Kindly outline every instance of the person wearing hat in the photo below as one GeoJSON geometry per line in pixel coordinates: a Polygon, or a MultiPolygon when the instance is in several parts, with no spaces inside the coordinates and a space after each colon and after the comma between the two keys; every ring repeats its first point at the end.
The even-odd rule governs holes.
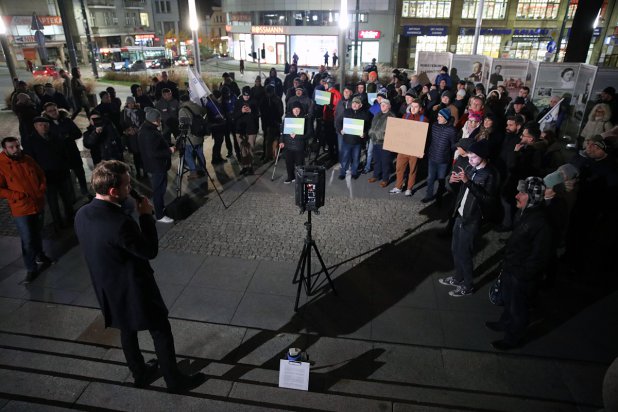
{"type": "Polygon", "coordinates": [[[299,76],[300,80],[300,85],[304,88],[305,92],[306,95],[310,97],[313,96],[314,88],[306,72],[300,72],[299,76]]]}
{"type": "Polygon", "coordinates": [[[179,93],[177,84],[169,79],[167,71],[162,71],[161,75],[161,79],[156,83],[154,94],[155,92],[155,100],[159,101],[162,97],[163,89],[168,89],[171,91],[173,99],[178,100],[179,98],[179,93]]]}
{"type": "Polygon", "coordinates": [[[337,105],[342,98],[342,96],[336,84],[333,77],[327,77],[326,80],[327,91],[331,93],[331,104],[323,106],[322,117],[322,131],[317,133],[318,138],[321,139],[321,145],[325,145],[328,149],[329,157],[332,162],[335,162],[339,160],[339,152],[337,142],[337,134],[342,129],[336,128],[335,117],[337,105]]]}
{"type": "Polygon", "coordinates": [[[286,105],[290,98],[296,94],[297,87],[302,89],[302,87],[300,77],[295,77],[292,81],[292,87],[286,90],[285,99],[286,105]]]}
{"type": "Polygon", "coordinates": [[[25,93],[18,93],[15,97],[12,102],[11,108],[16,115],[19,123],[19,135],[22,140],[31,135],[34,131],[34,125],[33,121],[35,117],[38,117],[40,113],[37,109],[29,94],[25,93]]]}
{"type": "Polygon", "coordinates": [[[92,160],[95,166],[103,160],[123,160],[124,145],[118,131],[111,121],[101,113],[94,109],[90,114],[90,123],[83,135],[83,141],[84,147],[90,149],[92,160]]]}
{"type": "Polygon", "coordinates": [[[445,181],[447,170],[451,161],[453,153],[455,149],[457,134],[456,130],[452,124],[451,113],[449,109],[443,109],[438,112],[437,121],[431,127],[431,141],[428,151],[428,157],[429,163],[428,167],[427,188],[426,194],[422,201],[423,203],[427,203],[437,199],[440,200],[445,191],[445,181]],[[434,193],[434,185],[436,180],[438,180],[438,191],[434,193]]]}
{"type": "Polygon", "coordinates": [[[461,131],[461,138],[470,138],[475,140],[480,131],[480,127],[482,123],[482,116],[477,113],[473,112],[468,114],[468,119],[464,125],[461,131]]]}
{"type": "Polygon", "coordinates": [[[618,96],[616,96],[616,92],[615,88],[610,86],[603,89],[600,95],[600,99],[599,99],[598,103],[603,103],[609,105],[611,113],[611,117],[610,119],[613,124],[618,124],[618,96]]]}
{"type": "Polygon", "coordinates": [[[263,143],[263,157],[265,161],[269,161],[275,159],[281,131],[282,118],[284,114],[284,110],[283,103],[280,97],[276,96],[274,86],[270,85],[265,88],[266,94],[260,104],[259,108],[261,115],[261,121],[264,134],[263,143]]]}
{"type": "Polygon", "coordinates": [[[294,79],[299,78],[297,70],[297,66],[296,64],[292,64],[291,66],[290,64],[290,70],[288,74],[286,76],[283,82],[283,89],[286,94],[288,90],[294,86],[294,79]]]}
{"type": "MultiPolygon", "coordinates": [[[[343,118],[345,110],[349,109],[351,106],[354,91],[354,87],[347,83],[344,87],[342,96],[337,105],[335,109],[335,119],[334,123],[338,125],[343,118]]],[[[343,138],[341,134],[337,130],[338,152],[338,160],[341,164],[341,156],[342,152],[343,138]]]]}
{"type": "Polygon", "coordinates": [[[446,286],[453,286],[456,288],[448,293],[453,297],[462,297],[474,293],[473,274],[474,263],[473,265],[474,244],[481,227],[482,222],[491,209],[497,209],[499,205],[497,191],[498,180],[495,170],[488,164],[489,146],[486,140],[471,143],[467,151],[468,166],[464,167],[459,166],[457,170],[453,170],[449,179],[449,184],[460,183],[454,213],[456,217],[453,228],[451,248],[455,269],[454,275],[439,279],[439,283],[446,286]]]}
{"type": "Polygon", "coordinates": [[[459,113],[457,109],[453,104],[453,93],[448,90],[441,92],[440,103],[434,106],[433,109],[434,112],[437,112],[445,108],[451,112],[451,116],[453,124],[457,124],[459,117],[459,113]]]}
{"type": "Polygon", "coordinates": [[[46,197],[54,221],[54,225],[56,229],[66,226],[73,218],[74,213],[73,208],[74,193],[70,175],[70,167],[71,163],[67,153],[65,139],[58,133],[58,129],[51,130],[51,121],[46,117],[40,116],[33,119],[34,129],[33,133],[22,140],[22,146],[25,154],[33,158],[44,171],[47,186],[46,197]],[[59,199],[62,199],[64,214],[64,220],[60,210],[59,199]]]}
{"type": "Polygon", "coordinates": [[[231,93],[232,93],[236,96],[240,96],[241,92],[241,91],[238,85],[230,74],[226,72],[224,72],[222,76],[223,80],[220,84],[220,89],[224,86],[230,89],[231,93]]]}
{"type": "Polygon", "coordinates": [[[138,84],[132,84],[130,88],[132,96],[135,98],[136,107],[142,111],[147,107],[154,107],[153,103],[149,96],[145,94],[143,88],[138,84]]]}
{"type": "Polygon", "coordinates": [[[242,97],[236,103],[233,116],[235,124],[236,136],[237,143],[240,147],[240,163],[242,167],[240,174],[253,174],[253,152],[258,131],[259,115],[259,108],[251,96],[251,90],[249,86],[245,86],[242,90],[242,97]]]}
{"type": "Polygon", "coordinates": [[[277,75],[277,71],[274,67],[269,70],[269,76],[265,79],[264,83],[264,87],[270,86],[274,87],[275,95],[281,98],[284,92],[283,84],[281,80],[277,75]]]}
{"type": "Polygon", "coordinates": [[[377,92],[376,99],[373,103],[369,108],[369,112],[374,116],[381,112],[381,108],[380,107],[382,100],[387,98],[387,91],[384,87],[377,92]]]}
{"type": "Polygon", "coordinates": [[[351,175],[353,179],[357,179],[359,175],[359,167],[361,147],[363,140],[367,138],[367,134],[371,124],[371,116],[369,112],[362,109],[362,99],[357,96],[352,98],[351,108],[345,110],[343,116],[336,124],[336,129],[342,136],[343,142],[342,144],[341,165],[338,178],[344,180],[348,169],[350,169],[351,175]],[[363,121],[363,129],[360,136],[355,134],[344,133],[343,125],[346,118],[361,120],[363,121]]]}
{"type": "Polygon", "coordinates": [[[6,199],[21,240],[23,261],[26,268],[26,277],[24,283],[31,283],[38,275],[40,270],[37,264],[48,264],[52,262],[44,253],[41,234],[43,227],[45,196],[46,188],[45,173],[33,158],[23,153],[19,141],[16,137],[4,137],[1,142],[2,148],[0,155],[0,198],[6,199]]]}
{"type": "Polygon", "coordinates": [[[544,197],[546,188],[542,178],[538,177],[528,177],[519,182],[517,187],[516,202],[518,214],[512,233],[507,242],[502,263],[501,289],[504,306],[503,312],[498,321],[494,322],[486,322],[486,326],[493,331],[504,333],[504,338],[491,342],[495,349],[503,351],[519,347],[524,343],[525,334],[529,321],[529,310],[530,292],[540,280],[549,259],[551,244],[551,231],[546,217],[545,202],[544,197]]]}
{"type": "Polygon", "coordinates": [[[516,97],[513,101],[510,107],[506,112],[506,116],[510,116],[519,115],[523,117],[525,122],[529,121],[533,118],[531,113],[527,110],[525,99],[521,97],[516,97]]]}
{"type": "Polygon", "coordinates": [[[354,94],[354,98],[358,96],[361,100],[363,105],[363,110],[369,110],[370,105],[369,107],[368,96],[366,90],[366,83],[363,81],[361,81],[356,84],[356,89],[354,94]]]}
{"type": "Polygon", "coordinates": [[[56,90],[52,83],[46,83],[44,86],[44,93],[40,100],[41,100],[41,108],[47,103],[51,102],[56,104],[59,107],[68,111],[70,110],[70,106],[65,96],[61,93],[56,91],[56,90]]]}
{"type": "Polygon", "coordinates": [[[375,93],[379,92],[382,88],[382,86],[379,81],[378,77],[377,72],[373,71],[368,73],[368,80],[366,86],[366,91],[369,93],[375,93]]]}
{"type": "Polygon", "coordinates": [[[191,127],[196,116],[200,117],[205,120],[207,113],[206,108],[191,101],[188,94],[180,95],[181,101],[178,115],[180,124],[189,125],[186,135],[187,139],[184,149],[184,156],[185,164],[189,171],[188,179],[196,179],[206,174],[206,162],[203,145],[205,135],[201,133],[194,133],[195,127],[191,127]]]}
{"type": "Polygon", "coordinates": [[[163,136],[159,129],[161,127],[162,119],[161,113],[156,108],[147,108],[145,112],[145,120],[138,132],[138,141],[139,149],[142,159],[144,171],[148,173],[150,179],[155,215],[156,220],[161,223],[172,223],[174,220],[165,215],[165,206],[164,199],[167,187],[168,171],[171,167],[171,156],[175,151],[175,147],[168,141],[163,136]]]}
{"type": "Polygon", "coordinates": [[[373,156],[375,160],[373,177],[367,180],[371,183],[381,180],[380,186],[385,187],[389,184],[390,176],[392,172],[391,168],[392,166],[393,153],[383,148],[387,119],[395,116],[391,111],[391,105],[389,99],[382,98],[380,102],[380,112],[373,117],[370,128],[368,132],[369,137],[373,145],[373,156]]]}
{"type": "Polygon", "coordinates": [[[443,79],[446,83],[446,87],[450,89],[452,88],[452,80],[449,74],[448,73],[448,67],[446,66],[442,66],[439,73],[436,77],[434,83],[437,87],[443,79]]]}
{"type": "Polygon", "coordinates": [[[294,95],[290,96],[286,101],[286,115],[289,115],[291,113],[292,105],[293,103],[298,102],[303,106],[303,113],[309,115],[313,113],[314,107],[314,101],[306,94],[306,90],[299,84],[294,91],[294,95]]]}
{"type": "Polygon", "coordinates": [[[304,165],[305,153],[305,147],[306,143],[310,138],[312,134],[312,124],[303,106],[298,100],[293,103],[289,114],[285,114],[287,118],[300,118],[304,119],[304,132],[301,134],[282,134],[282,140],[279,144],[279,149],[285,149],[284,155],[286,163],[287,177],[284,181],[285,184],[289,184],[295,181],[295,167],[304,165]]]}

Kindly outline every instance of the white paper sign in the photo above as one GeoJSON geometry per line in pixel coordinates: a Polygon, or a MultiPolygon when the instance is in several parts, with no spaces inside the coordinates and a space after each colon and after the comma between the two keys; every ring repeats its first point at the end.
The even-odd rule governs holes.
{"type": "Polygon", "coordinates": [[[310,364],[307,362],[301,362],[291,361],[284,359],[280,359],[279,383],[279,387],[300,390],[308,391],[310,364]]]}

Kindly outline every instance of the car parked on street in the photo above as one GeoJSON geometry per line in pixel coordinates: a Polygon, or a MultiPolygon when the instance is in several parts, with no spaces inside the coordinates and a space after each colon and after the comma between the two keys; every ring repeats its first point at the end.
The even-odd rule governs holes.
{"type": "Polygon", "coordinates": [[[55,65],[44,65],[40,66],[36,66],[33,71],[32,73],[34,77],[52,77],[55,79],[59,77],[58,70],[55,65]]]}
{"type": "Polygon", "coordinates": [[[150,64],[150,68],[153,69],[161,69],[168,68],[172,66],[172,62],[171,59],[165,58],[160,58],[156,60],[155,60],[150,64]]]}

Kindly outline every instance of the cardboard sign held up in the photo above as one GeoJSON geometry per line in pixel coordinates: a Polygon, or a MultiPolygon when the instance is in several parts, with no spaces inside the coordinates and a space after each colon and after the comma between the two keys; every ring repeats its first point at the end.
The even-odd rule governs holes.
{"type": "Polygon", "coordinates": [[[428,131],[429,123],[390,117],[388,117],[385,133],[384,149],[392,152],[415,156],[419,158],[423,158],[428,131]]]}

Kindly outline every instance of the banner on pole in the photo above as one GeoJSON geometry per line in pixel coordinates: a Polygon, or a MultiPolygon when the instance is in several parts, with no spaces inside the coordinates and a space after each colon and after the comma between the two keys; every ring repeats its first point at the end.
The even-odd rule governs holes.
{"type": "Polygon", "coordinates": [[[202,105],[201,99],[208,97],[211,93],[208,87],[204,82],[202,78],[195,73],[193,68],[189,68],[188,70],[189,92],[190,100],[197,104],[202,105]]]}

